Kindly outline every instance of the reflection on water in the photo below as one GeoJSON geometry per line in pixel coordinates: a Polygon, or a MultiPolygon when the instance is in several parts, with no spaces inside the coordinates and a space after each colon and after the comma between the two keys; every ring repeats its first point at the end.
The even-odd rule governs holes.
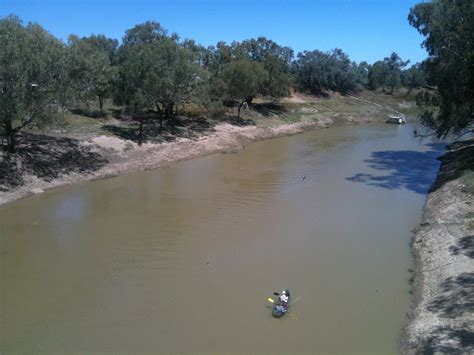
{"type": "Polygon", "coordinates": [[[439,166],[435,158],[443,147],[411,138],[411,126],[374,125],[331,129],[252,144],[238,154],[217,155],[180,163],[170,168],[139,173],[48,192],[0,208],[1,242],[0,248],[1,268],[0,350],[26,352],[167,351],[246,351],[397,352],[399,331],[409,303],[408,280],[410,231],[419,221],[426,192],[439,166]],[[294,297],[303,297],[291,307],[296,318],[273,319],[265,301],[273,292],[289,287],[294,297]]]}

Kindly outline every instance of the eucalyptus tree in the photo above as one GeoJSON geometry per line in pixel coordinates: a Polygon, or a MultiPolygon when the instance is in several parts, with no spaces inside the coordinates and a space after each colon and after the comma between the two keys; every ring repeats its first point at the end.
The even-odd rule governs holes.
{"type": "Polygon", "coordinates": [[[375,90],[381,87],[385,90],[385,88],[389,88],[392,95],[401,85],[402,70],[409,64],[409,60],[404,62],[397,53],[393,52],[389,57],[385,57],[383,60],[375,62],[369,69],[368,78],[368,85],[371,90],[375,90]]]}
{"type": "Polygon", "coordinates": [[[231,99],[239,100],[238,111],[238,117],[240,117],[241,108],[245,103],[250,104],[255,96],[262,92],[262,88],[268,80],[268,73],[262,64],[257,62],[244,59],[231,62],[225,66],[220,75],[221,79],[224,84],[225,95],[231,99]]]}
{"type": "Polygon", "coordinates": [[[245,58],[251,61],[255,61],[263,64],[263,68],[268,72],[268,78],[263,86],[261,94],[267,96],[278,98],[288,96],[291,83],[291,76],[290,67],[293,56],[293,49],[281,46],[275,42],[264,37],[260,37],[253,39],[246,40],[235,46],[241,49],[245,58]]]}
{"type": "Polygon", "coordinates": [[[158,22],[152,21],[148,21],[137,25],[130,29],[126,30],[125,35],[122,42],[124,46],[147,44],[153,44],[159,42],[164,39],[168,37],[167,30],[162,27],[158,22]]]}
{"type": "Polygon", "coordinates": [[[409,68],[402,71],[401,76],[401,85],[409,89],[409,92],[414,89],[423,87],[427,86],[427,79],[425,69],[421,63],[416,63],[409,68]]]}
{"type": "Polygon", "coordinates": [[[116,67],[111,64],[115,54],[117,42],[113,40],[109,40],[104,36],[93,36],[80,38],[71,34],[69,37],[69,60],[68,67],[70,79],[70,86],[74,96],[81,101],[86,102],[92,99],[97,99],[99,110],[103,110],[104,99],[110,95],[116,75],[116,67]]]}
{"type": "Polygon", "coordinates": [[[399,55],[395,51],[388,57],[384,58],[384,62],[386,65],[388,70],[387,71],[386,84],[391,89],[390,93],[393,94],[395,90],[401,86],[401,81],[402,69],[408,65],[410,61],[403,61],[399,55]]]}
{"type": "Polygon", "coordinates": [[[430,111],[424,113],[421,118],[423,123],[434,130],[439,137],[451,134],[462,134],[474,131],[474,43],[473,39],[474,27],[474,2],[470,0],[449,1],[445,0],[438,0],[430,2],[421,3],[414,6],[410,11],[408,19],[410,24],[418,30],[425,38],[423,45],[430,55],[424,64],[427,70],[429,82],[436,86],[441,101],[438,114],[430,111]]]}
{"type": "Polygon", "coordinates": [[[7,149],[11,152],[15,151],[16,141],[16,135],[24,128],[34,124],[39,125],[51,119],[61,106],[64,96],[66,80],[65,63],[65,45],[37,24],[30,23],[24,26],[19,18],[12,16],[0,19],[0,133],[7,141],[7,149]]]}
{"type": "Polygon", "coordinates": [[[316,95],[321,95],[324,90],[331,90],[340,92],[345,94],[356,89],[360,81],[359,69],[357,65],[351,62],[347,54],[340,49],[335,49],[329,52],[324,52],[317,50],[298,53],[297,59],[293,64],[293,68],[296,84],[300,90],[307,91],[316,95]]]}
{"type": "Polygon", "coordinates": [[[368,73],[368,88],[371,90],[376,90],[382,87],[384,91],[387,85],[388,81],[387,79],[389,75],[389,68],[387,64],[383,61],[379,60],[374,63],[373,65],[369,66],[368,73]]]}
{"type": "Polygon", "coordinates": [[[157,110],[160,123],[160,132],[163,127],[163,119],[167,119],[171,125],[173,134],[175,129],[175,110],[176,106],[191,98],[193,88],[198,85],[201,79],[198,74],[199,68],[192,51],[178,44],[175,37],[168,37],[159,24],[144,23],[127,32],[124,38],[124,45],[120,48],[118,57],[119,75],[117,82],[115,99],[117,103],[125,105],[128,111],[141,121],[144,113],[153,108],[157,110]]]}

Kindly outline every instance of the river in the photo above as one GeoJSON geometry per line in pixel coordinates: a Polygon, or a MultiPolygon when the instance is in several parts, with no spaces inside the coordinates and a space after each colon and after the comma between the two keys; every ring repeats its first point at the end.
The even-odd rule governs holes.
{"type": "Polygon", "coordinates": [[[333,128],[251,144],[237,154],[220,154],[182,162],[169,167],[54,190],[0,207],[0,297],[1,307],[0,350],[25,352],[104,351],[220,352],[225,351],[394,352],[398,352],[400,332],[410,301],[409,284],[411,261],[409,243],[412,229],[419,223],[427,191],[436,175],[442,144],[413,138],[413,125],[376,124],[333,128]],[[291,315],[278,319],[272,317],[267,298],[284,288],[289,288],[296,302],[290,307],[291,315]]]}

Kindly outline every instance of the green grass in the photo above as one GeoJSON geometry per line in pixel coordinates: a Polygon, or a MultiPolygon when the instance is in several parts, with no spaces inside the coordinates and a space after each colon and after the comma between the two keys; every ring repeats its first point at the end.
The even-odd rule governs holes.
{"type": "MultiPolygon", "coordinates": [[[[270,111],[265,112],[257,110],[252,110],[243,114],[243,118],[253,120],[258,127],[269,127],[284,124],[315,121],[326,118],[330,118],[342,123],[347,116],[384,120],[390,112],[386,107],[405,112],[412,110],[419,110],[414,102],[414,92],[408,95],[406,91],[401,91],[391,95],[380,92],[371,92],[366,90],[356,94],[357,97],[380,104],[380,106],[361,100],[333,93],[331,97],[325,98],[303,95],[303,102],[287,98],[282,99],[279,104],[270,107],[270,111]]],[[[101,128],[105,125],[112,125],[127,128],[132,123],[120,121],[114,118],[121,107],[114,106],[111,100],[106,100],[104,104],[105,117],[95,118],[69,112],[65,112],[63,120],[49,126],[46,132],[56,132],[76,134],[85,134],[109,135],[113,134],[101,128]]],[[[236,114],[234,109],[223,107],[218,117],[212,117],[209,112],[193,104],[189,104],[184,107],[184,115],[190,117],[207,117],[209,122],[219,122],[223,117],[236,114]]],[[[256,98],[255,105],[269,104],[272,102],[264,98],[256,98]]],[[[98,109],[96,103],[92,102],[87,106],[92,111],[98,109]]]]}

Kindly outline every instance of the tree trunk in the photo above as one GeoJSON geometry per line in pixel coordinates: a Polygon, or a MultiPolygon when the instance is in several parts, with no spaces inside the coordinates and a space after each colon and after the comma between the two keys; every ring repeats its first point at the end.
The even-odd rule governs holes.
{"type": "Polygon", "coordinates": [[[11,152],[11,153],[15,152],[16,148],[15,130],[13,128],[11,120],[7,120],[4,124],[4,126],[7,138],[7,151],[11,152]]]}
{"type": "Polygon", "coordinates": [[[139,121],[139,126],[138,141],[138,145],[140,146],[142,145],[143,135],[143,118],[140,118],[139,121]]]}
{"type": "Polygon", "coordinates": [[[240,115],[241,109],[243,105],[246,101],[243,101],[239,104],[238,109],[238,118],[240,118],[240,115]]]}
{"type": "Polygon", "coordinates": [[[102,96],[100,95],[98,96],[99,102],[99,108],[101,112],[103,109],[103,102],[104,100],[102,96]]]}
{"type": "Polygon", "coordinates": [[[156,107],[159,117],[159,125],[160,125],[159,129],[159,133],[161,134],[163,129],[163,111],[160,107],[158,103],[156,103],[156,107]]]}
{"type": "Polygon", "coordinates": [[[169,106],[169,112],[171,123],[172,132],[170,133],[175,134],[175,126],[174,113],[173,111],[174,107],[174,103],[170,103],[169,106]]]}

